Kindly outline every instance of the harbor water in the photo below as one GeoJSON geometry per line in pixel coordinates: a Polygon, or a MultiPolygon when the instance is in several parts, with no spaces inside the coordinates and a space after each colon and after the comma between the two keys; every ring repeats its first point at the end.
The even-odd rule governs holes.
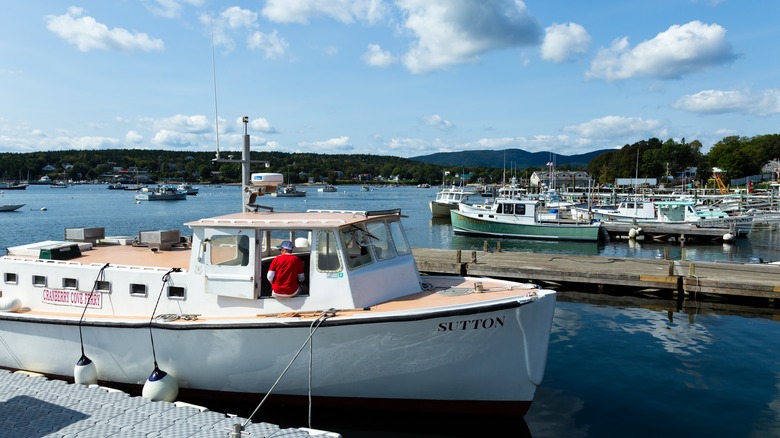
{"type": "MultiPolygon", "coordinates": [[[[545,378],[524,421],[500,422],[487,418],[414,417],[383,412],[324,412],[317,409],[283,413],[261,409],[258,415],[270,423],[301,427],[311,418],[312,427],[341,432],[345,437],[484,436],[581,437],[643,437],[676,436],[780,437],[780,317],[777,311],[719,308],[705,305],[679,310],[667,302],[650,299],[612,300],[607,297],[580,300],[577,290],[559,290],[545,378]]],[[[185,222],[241,210],[240,188],[233,186],[201,187],[199,194],[182,201],[136,202],[132,191],[109,190],[103,185],[75,185],[64,189],[33,185],[22,191],[0,193],[0,203],[27,204],[17,211],[0,213],[0,255],[9,247],[35,241],[63,240],[65,227],[104,227],[107,236],[135,236],[139,231],[178,229],[184,235],[190,234],[185,222]]],[[[364,210],[401,208],[409,240],[413,247],[482,250],[486,242],[495,251],[496,240],[453,235],[448,219],[432,219],[427,204],[435,198],[436,188],[374,187],[366,193],[357,186],[347,186],[330,193],[308,188],[306,198],[258,197],[258,203],[279,210],[331,209],[340,210],[364,210]]],[[[680,246],[647,242],[614,242],[584,243],[502,240],[502,250],[540,253],[681,259],[730,263],[780,260],[780,230],[772,226],[752,229],[749,236],[730,244],[680,246]]]]}

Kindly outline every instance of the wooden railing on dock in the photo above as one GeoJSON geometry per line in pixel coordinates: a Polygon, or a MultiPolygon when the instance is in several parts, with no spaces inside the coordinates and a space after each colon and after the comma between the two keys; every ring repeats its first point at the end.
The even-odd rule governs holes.
{"type": "Polygon", "coordinates": [[[413,250],[420,272],[428,274],[486,276],[541,283],[576,284],[585,287],[604,287],[640,289],[658,289],[688,295],[699,293],[738,297],[747,297],[768,299],[771,306],[775,306],[775,298],[780,298],[780,265],[768,264],[745,264],[652,259],[513,252],[496,252],[449,250],[417,248],[413,250]]]}

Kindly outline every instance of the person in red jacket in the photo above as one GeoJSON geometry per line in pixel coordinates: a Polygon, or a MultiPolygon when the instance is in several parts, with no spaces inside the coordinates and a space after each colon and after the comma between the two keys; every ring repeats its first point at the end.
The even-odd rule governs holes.
{"type": "Polygon", "coordinates": [[[305,279],[304,266],[300,258],[291,254],[294,247],[291,241],[285,239],[279,247],[281,254],[272,260],[267,273],[267,278],[272,287],[272,296],[276,298],[289,298],[297,295],[301,292],[300,285],[305,279]]]}

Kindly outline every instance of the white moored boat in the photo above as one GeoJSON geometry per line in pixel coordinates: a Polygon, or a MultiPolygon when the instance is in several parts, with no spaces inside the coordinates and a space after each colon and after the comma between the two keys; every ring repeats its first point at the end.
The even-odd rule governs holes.
{"type": "Polygon", "coordinates": [[[316,407],[329,405],[518,416],[525,414],[544,375],[556,294],[534,285],[486,278],[421,276],[402,226],[400,210],[275,212],[253,202],[282,178],[280,174],[251,174],[244,172],[244,212],[186,222],[192,236],[180,236],[178,230],[143,231],[134,240],[104,237],[104,228],[66,229],[67,241],[38,243],[10,248],[0,260],[2,276],[0,306],[0,366],[68,378],[80,382],[143,389],[143,395],[154,400],[201,399],[249,400],[256,403],[260,394],[273,393],[269,400],[306,403],[310,394],[316,407]],[[294,253],[304,261],[306,278],[301,295],[286,299],[272,298],[266,272],[281,240],[295,241],[294,253]]]}

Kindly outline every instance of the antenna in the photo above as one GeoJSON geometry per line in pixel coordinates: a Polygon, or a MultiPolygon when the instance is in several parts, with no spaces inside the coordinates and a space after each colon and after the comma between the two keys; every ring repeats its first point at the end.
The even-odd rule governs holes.
{"type": "Polygon", "coordinates": [[[213,82],[214,98],[215,120],[216,144],[216,158],[218,161],[220,157],[219,134],[219,125],[218,112],[217,91],[216,72],[215,61],[214,37],[213,28],[213,21],[210,17],[211,42],[212,56],[212,72],[213,82]]]}

